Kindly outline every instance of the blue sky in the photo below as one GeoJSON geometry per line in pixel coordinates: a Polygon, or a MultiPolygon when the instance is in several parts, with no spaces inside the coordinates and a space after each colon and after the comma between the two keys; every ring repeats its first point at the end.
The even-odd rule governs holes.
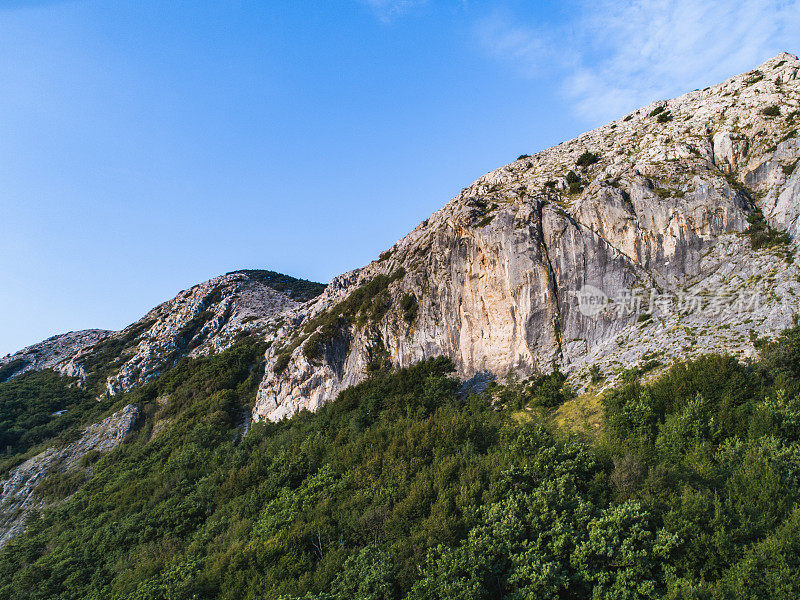
{"type": "Polygon", "coordinates": [[[221,273],[242,268],[266,268],[320,281],[367,263],[484,172],[557,143],[651,101],[707,85],[752,68],[782,50],[800,52],[800,2],[754,1],[539,2],[459,0],[191,1],[7,0],[0,4],[0,356],[57,333],[91,327],[120,329],[180,290],[221,273]]]}

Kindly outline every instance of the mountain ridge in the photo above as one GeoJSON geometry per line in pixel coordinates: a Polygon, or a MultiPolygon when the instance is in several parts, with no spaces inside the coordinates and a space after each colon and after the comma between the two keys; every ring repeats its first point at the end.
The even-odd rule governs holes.
{"type": "Polygon", "coordinates": [[[788,326],[797,307],[796,267],[779,262],[778,282],[763,291],[781,298],[765,305],[744,328],[727,319],[714,331],[704,331],[710,316],[678,318],[666,315],[649,327],[637,324],[643,313],[586,319],[571,297],[585,285],[610,292],[644,288],[658,295],[688,291],[696,294],[744,292],[746,285],[735,276],[742,272],[752,284],[774,275],[773,255],[750,244],[751,220],[762,214],[761,233],[775,241],[774,227],[796,236],[800,206],[797,171],[798,59],[784,52],[749,72],[713,86],[641,108],[627,116],[544,151],[518,159],[483,176],[369,265],[346,274],[280,331],[266,354],[267,368],[254,411],[255,419],[281,419],[305,408],[313,410],[384,363],[402,367],[439,354],[453,358],[462,379],[488,370],[500,376],[511,372],[525,376],[557,366],[571,372],[579,386],[588,379],[588,361],[601,364],[610,381],[657,349],[673,359],[691,345],[705,351],[728,348],[745,356],[754,354],[753,336],[771,335],[788,326]],[[342,310],[345,297],[379,278],[393,279],[381,291],[389,307],[362,306],[355,313],[342,310]],[[401,298],[416,306],[413,322],[404,318],[401,298]]]}
{"type": "Polygon", "coordinates": [[[101,393],[114,395],[146,382],[180,358],[218,352],[248,334],[267,341],[266,370],[253,412],[254,420],[279,420],[303,409],[313,410],[371,373],[443,355],[452,358],[462,380],[481,374],[527,376],[557,368],[565,370],[578,390],[586,386],[595,368],[611,384],[631,365],[669,362],[686,354],[726,350],[743,357],[756,355],[755,341],[787,327],[800,307],[793,241],[800,227],[800,151],[797,138],[800,110],[797,56],[783,52],[753,70],[713,86],[656,103],[532,156],[525,155],[480,177],[370,264],[335,277],[327,287],[261,270],[233,271],[183,291],[119,333],[91,330],[57,336],[0,360],[0,380],[43,367],[99,383],[101,393]],[[712,298],[761,293],[764,301],[748,313],[659,311],[655,300],[697,298],[708,305],[712,298]],[[580,303],[584,290],[600,292],[603,309],[588,316],[580,303]],[[638,310],[623,311],[623,292],[640,294],[638,310]]]}
{"type": "Polygon", "coordinates": [[[83,381],[92,374],[101,380],[102,393],[114,395],[146,382],[183,356],[196,356],[221,351],[245,335],[265,335],[276,326],[282,314],[316,296],[325,288],[324,284],[316,283],[267,270],[245,269],[221,275],[182,291],[173,298],[158,305],[137,321],[120,331],[88,330],[58,335],[0,359],[0,381],[34,370],[51,368],[65,376],[76,377],[83,381]]]}

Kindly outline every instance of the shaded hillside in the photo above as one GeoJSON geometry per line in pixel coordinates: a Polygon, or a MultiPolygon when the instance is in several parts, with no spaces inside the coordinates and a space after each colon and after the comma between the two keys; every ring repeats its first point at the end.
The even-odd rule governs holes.
{"type": "Polygon", "coordinates": [[[553,597],[568,598],[795,598],[800,551],[800,327],[764,347],[762,361],[749,365],[718,355],[680,363],[652,384],[641,384],[637,371],[626,372],[623,384],[603,396],[605,426],[598,437],[578,438],[552,426],[551,414],[572,392],[535,379],[491,387],[480,395],[460,397],[449,359],[430,360],[406,370],[379,375],[344,392],[313,415],[306,412],[284,422],[254,425],[244,436],[242,419],[254,398],[262,346],[245,344],[208,358],[189,359],[123,400],[137,404],[143,421],[123,445],[95,460],[88,476],[41,487],[45,499],[68,498],[31,521],[29,529],[0,552],[0,598],[174,598],[238,598],[417,599],[553,597]]]}

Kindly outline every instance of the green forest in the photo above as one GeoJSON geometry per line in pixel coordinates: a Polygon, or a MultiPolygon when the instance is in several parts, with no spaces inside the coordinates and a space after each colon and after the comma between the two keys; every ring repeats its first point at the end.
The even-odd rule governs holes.
{"type": "Polygon", "coordinates": [[[249,340],[217,356],[182,361],[152,383],[96,407],[52,373],[23,375],[0,385],[7,467],[40,445],[67,437],[80,418],[92,419],[134,402],[143,416],[127,442],[87,467],[86,476],[42,488],[52,506],[30,520],[27,531],[0,551],[0,599],[180,600],[197,599],[419,600],[548,599],[800,599],[800,325],[761,345],[761,359],[746,363],[722,354],[683,361],[644,381],[641,371],[627,371],[615,388],[598,393],[603,425],[595,432],[566,427],[553,417],[559,406],[576,400],[560,374],[492,384],[484,393],[462,396],[449,359],[432,359],[404,370],[377,370],[368,381],[345,391],[315,414],[303,413],[280,423],[245,424],[263,368],[264,345],[249,340]],[[76,408],[64,422],[36,418],[68,406],[76,408]]]}

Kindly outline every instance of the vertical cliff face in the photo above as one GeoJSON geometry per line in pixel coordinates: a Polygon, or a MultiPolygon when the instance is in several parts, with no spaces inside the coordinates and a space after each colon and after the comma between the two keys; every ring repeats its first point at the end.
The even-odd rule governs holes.
{"type": "Polygon", "coordinates": [[[666,358],[692,352],[699,338],[707,340],[707,348],[752,352],[751,334],[767,334],[787,325],[795,306],[794,266],[785,261],[786,246],[765,250],[777,237],[770,228],[778,227],[795,236],[800,214],[800,178],[795,167],[799,154],[796,126],[800,125],[800,61],[785,53],[725,83],[643,108],[617,121],[534,156],[526,156],[479,179],[373,263],[335,280],[315,302],[291,311],[267,353],[267,371],[254,408],[254,419],[280,419],[305,408],[312,410],[378,368],[407,365],[431,356],[449,355],[463,378],[480,372],[529,374],[559,366],[570,371],[579,384],[591,358],[611,376],[658,350],[666,358]],[[761,291],[765,297],[746,317],[718,328],[730,315],[708,312],[709,298],[725,293],[728,297],[761,291]],[[754,219],[764,213],[763,232],[770,244],[751,244],[754,219]],[[701,310],[681,311],[676,303],[687,294],[700,298],[701,310]],[[601,303],[596,310],[582,301],[588,293],[601,303]],[[772,285],[762,285],[772,271],[772,285]]]}

